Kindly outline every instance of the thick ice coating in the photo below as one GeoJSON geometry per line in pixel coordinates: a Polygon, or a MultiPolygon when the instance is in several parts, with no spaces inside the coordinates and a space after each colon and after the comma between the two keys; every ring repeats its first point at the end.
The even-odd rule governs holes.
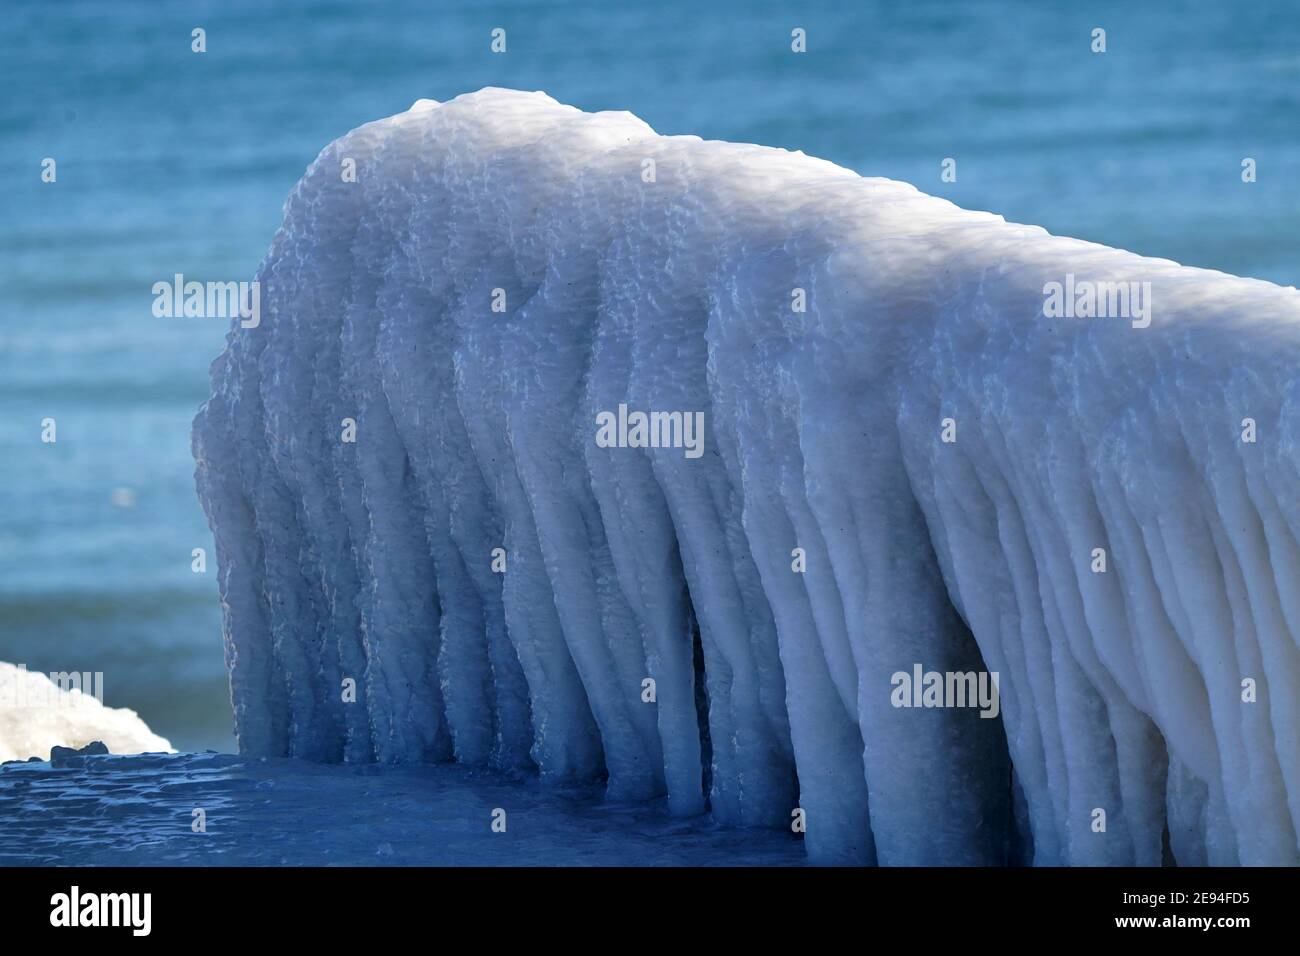
{"type": "Polygon", "coordinates": [[[216,538],[237,731],[244,752],[338,761],[456,761],[539,771],[545,781],[607,778],[611,799],[667,798],[673,813],[709,812],[723,824],[805,828],[809,856],[828,863],[1296,864],[1300,797],[1300,394],[1300,293],[1061,237],[784,150],[659,135],[629,113],[584,113],[541,94],[488,89],[362,126],[326,148],[292,193],[260,274],[261,324],[233,328],[193,434],[199,490],[216,538]],[[900,692],[900,674],[998,674],[998,715],[967,705],[900,692]]]}

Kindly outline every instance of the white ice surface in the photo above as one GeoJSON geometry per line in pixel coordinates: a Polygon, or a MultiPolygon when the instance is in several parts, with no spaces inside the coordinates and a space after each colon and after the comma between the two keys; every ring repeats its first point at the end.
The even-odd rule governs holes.
{"type": "Polygon", "coordinates": [[[629,113],[586,114],[541,94],[489,89],[364,125],[327,147],[294,190],[261,272],[261,326],[233,329],[193,434],[199,489],[216,537],[237,730],[244,753],[349,762],[457,761],[540,772],[544,782],[607,779],[609,796],[642,801],[665,793],[675,814],[709,811],[720,824],[788,827],[796,805],[807,811],[809,856],[818,861],[900,863],[1296,863],[1300,808],[1300,445],[1300,293],[1048,234],[793,152],[658,134],[629,113]],[[987,668],[1000,674],[1001,720],[981,720],[973,709],[894,709],[889,675],[918,663],[937,672],[987,668]],[[705,451],[597,447],[595,417],[623,403],[635,410],[704,411],[705,451]],[[1044,283],[1079,279],[1150,282],[1153,320],[1044,318],[1044,283]],[[361,685],[357,704],[340,700],[345,677],[361,685]],[[1093,548],[1107,550],[1107,573],[1090,571],[1093,548]],[[343,418],[359,423],[355,444],[340,441],[343,418]],[[807,551],[807,573],[790,571],[794,547],[807,551]],[[657,703],[641,701],[644,677],[657,680],[657,703]],[[496,547],[509,555],[505,575],[490,568],[496,547]],[[793,289],[806,290],[807,312],[792,311],[793,289]],[[955,420],[956,442],[941,442],[942,420],[955,420]],[[1242,702],[1244,678],[1257,682],[1258,700],[1242,702]],[[1259,441],[1240,441],[1249,416],[1259,441]]]}
{"type": "Polygon", "coordinates": [[[154,733],[132,709],[105,707],[92,693],[58,686],[45,674],[29,671],[12,664],[0,662],[0,762],[37,757],[46,761],[55,745],[79,749],[94,741],[102,741],[113,754],[172,751],[170,743],[154,733]]]}

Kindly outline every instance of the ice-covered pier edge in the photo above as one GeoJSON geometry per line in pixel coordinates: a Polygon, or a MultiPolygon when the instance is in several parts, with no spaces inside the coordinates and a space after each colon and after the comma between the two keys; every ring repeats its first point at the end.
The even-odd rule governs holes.
{"type": "Polygon", "coordinates": [[[613,799],[667,797],[674,813],[710,812],[725,824],[788,827],[801,807],[813,860],[869,863],[1296,864],[1300,813],[1300,432],[1300,295],[1294,290],[1058,237],[793,152],[658,134],[629,113],[583,113],[540,94],[488,89],[362,126],[327,147],[294,190],[261,271],[261,324],[233,328],[193,432],[199,490],[215,535],[238,736],[244,752],[354,761],[445,760],[539,770],[545,780],[607,778],[613,799]],[[995,670],[1002,692],[997,720],[969,707],[894,707],[892,674],[995,670]],[[703,413],[703,454],[681,447],[607,447],[597,423],[629,411],[703,413]],[[1090,319],[1083,291],[1099,281],[1137,284],[1105,288],[1090,319]],[[1073,296],[1057,318],[1051,282],[1073,296]]]}

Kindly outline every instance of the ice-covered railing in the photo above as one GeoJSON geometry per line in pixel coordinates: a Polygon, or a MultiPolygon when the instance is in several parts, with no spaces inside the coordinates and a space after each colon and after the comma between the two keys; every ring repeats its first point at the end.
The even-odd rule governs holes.
{"type": "Polygon", "coordinates": [[[354,761],[448,760],[539,771],[545,781],[607,779],[612,799],[667,798],[673,813],[708,812],[725,824],[803,828],[814,860],[892,863],[1296,863],[1300,808],[1300,499],[1297,482],[1300,293],[1053,235],[793,152],[657,134],[629,113],[586,114],[539,94],[490,89],[365,125],[327,147],[293,192],[260,274],[261,323],[236,323],[193,431],[199,489],[216,537],[238,737],[244,752],[354,761]],[[949,675],[998,673],[998,707],[896,705],[957,702],[949,675]],[[949,693],[928,698],[899,677],[934,672],[949,693]]]}

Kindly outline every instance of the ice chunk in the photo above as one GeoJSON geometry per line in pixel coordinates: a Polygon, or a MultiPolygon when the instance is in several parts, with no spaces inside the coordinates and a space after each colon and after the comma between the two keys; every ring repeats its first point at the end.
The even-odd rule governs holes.
{"type": "Polygon", "coordinates": [[[81,675],[77,673],[75,683],[56,673],[58,684],[45,674],[29,671],[24,667],[0,662],[0,762],[33,758],[48,760],[55,751],[79,750],[88,754],[101,753],[132,754],[146,752],[173,752],[168,741],[154,734],[133,710],[105,707],[90,687],[81,689],[81,675]]]}
{"type": "Polygon", "coordinates": [[[363,126],[325,148],[297,186],[260,272],[262,323],[232,330],[193,433],[199,491],[215,534],[238,735],[244,753],[337,761],[456,761],[539,771],[545,781],[602,779],[618,799],[666,798],[676,814],[710,813],[723,824],[802,828],[815,861],[901,863],[1296,863],[1300,808],[1300,458],[1300,293],[1061,237],[787,151],[658,134],[628,113],[587,114],[540,94],[487,89],[363,126]],[[961,706],[962,679],[997,673],[998,707],[961,706]]]}

